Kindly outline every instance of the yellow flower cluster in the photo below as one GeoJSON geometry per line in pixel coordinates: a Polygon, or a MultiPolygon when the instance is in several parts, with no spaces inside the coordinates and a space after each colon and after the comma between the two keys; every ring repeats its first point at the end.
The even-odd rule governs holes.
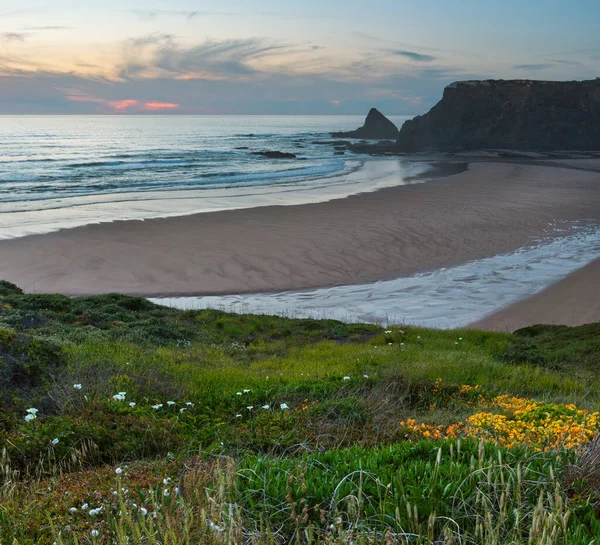
{"type": "Polygon", "coordinates": [[[575,405],[547,404],[524,398],[518,398],[505,395],[494,398],[493,404],[505,414],[482,412],[473,415],[466,420],[465,436],[492,440],[504,446],[526,445],[538,450],[548,450],[562,448],[568,449],[580,446],[592,440],[600,428],[600,413],[590,413],[586,410],[578,410],[575,405]]]}
{"type": "Polygon", "coordinates": [[[406,434],[407,438],[416,439],[423,437],[435,439],[444,438],[466,437],[486,440],[508,447],[523,445],[539,450],[569,449],[578,447],[591,441],[600,430],[600,414],[577,409],[576,405],[549,404],[537,402],[526,398],[520,398],[504,395],[493,398],[488,405],[500,412],[480,412],[472,415],[464,421],[447,427],[416,423],[412,418],[400,424],[407,429],[406,434]]]}
{"type": "Polygon", "coordinates": [[[400,426],[407,428],[407,434],[409,434],[411,439],[416,439],[422,437],[432,439],[440,439],[447,436],[447,429],[444,425],[438,426],[430,425],[422,423],[418,425],[414,419],[409,419],[405,422],[401,422],[400,426]]]}

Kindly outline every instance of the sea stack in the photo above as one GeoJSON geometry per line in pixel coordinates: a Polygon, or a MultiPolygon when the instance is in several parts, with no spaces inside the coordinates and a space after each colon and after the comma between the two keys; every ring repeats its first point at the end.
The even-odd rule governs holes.
{"type": "Polygon", "coordinates": [[[405,122],[401,128],[397,142],[400,151],[448,151],[494,149],[543,151],[562,150],[600,150],[600,77],[594,80],[579,81],[492,80],[455,82],[445,88],[442,99],[427,113],[405,122]]]}
{"type": "Polygon", "coordinates": [[[367,116],[364,125],[355,131],[331,133],[333,137],[338,138],[376,139],[392,139],[394,140],[398,138],[398,129],[392,122],[376,109],[372,107],[367,116]]]}

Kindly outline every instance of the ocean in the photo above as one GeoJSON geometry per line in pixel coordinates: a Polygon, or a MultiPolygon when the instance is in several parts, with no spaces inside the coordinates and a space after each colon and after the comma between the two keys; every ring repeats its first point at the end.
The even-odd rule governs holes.
{"type": "MultiPolygon", "coordinates": [[[[365,169],[365,159],[350,155],[336,155],[333,147],[314,143],[330,138],[330,131],[355,129],[365,121],[363,116],[1,116],[0,121],[0,238],[10,238],[103,221],[173,216],[200,212],[275,204],[294,204],[319,201],[403,183],[403,178],[421,172],[426,166],[397,160],[373,161],[365,169]],[[268,159],[251,152],[274,150],[297,154],[297,159],[268,159]]],[[[399,127],[406,117],[390,117],[399,127]]]]}

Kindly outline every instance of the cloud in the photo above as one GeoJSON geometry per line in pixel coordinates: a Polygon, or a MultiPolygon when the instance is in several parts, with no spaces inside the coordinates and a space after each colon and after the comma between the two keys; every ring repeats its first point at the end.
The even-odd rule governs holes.
{"type": "Polygon", "coordinates": [[[178,104],[166,102],[145,102],[144,105],[145,108],[152,111],[167,110],[171,110],[176,109],[182,107],[178,104]]]}
{"type": "Polygon", "coordinates": [[[24,27],[24,30],[37,31],[44,31],[65,30],[71,29],[74,27],[55,25],[52,25],[48,26],[36,26],[24,27]]]}
{"type": "Polygon", "coordinates": [[[408,59],[417,62],[431,62],[437,59],[437,57],[430,55],[425,54],[421,54],[416,52],[405,50],[396,50],[392,52],[395,53],[394,54],[408,59]]]}
{"type": "Polygon", "coordinates": [[[179,10],[134,10],[129,12],[143,20],[153,20],[162,16],[178,16],[183,17],[187,20],[191,20],[202,15],[224,15],[224,13],[216,12],[193,10],[189,11],[179,10]]]}
{"type": "Polygon", "coordinates": [[[522,70],[528,70],[533,71],[544,70],[550,68],[554,66],[552,63],[536,63],[532,64],[524,64],[516,65],[512,68],[522,70]]]}
{"type": "Polygon", "coordinates": [[[27,35],[27,34],[23,33],[7,32],[0,34],[0,39],[1,37],[2,41],[9,42],[24,42],[27,35]]]}
{"type": "Polygon", "coordinates": [[[98,113],[135,113],[152,112],[171,111],[181,108],[181,105],[173,102],[150,101],[130,98],[125,99],[111,100],[98,97],[87,93],[79,89],[64,89],[66,100],[77,103],[84,103],[100,105],[96,107],[98,113]]]}
{"type": "Polygon", "coordinates": [[[573,60],[555,59],[547,59],[547,62],[548,61],[555,64],[560,64],[578,66],[582,66],[582,63],[578,61],[573,60]]]}
{"type": "Polygon", "coordinates": [[[218,41],[207,41],[200,45],[189,47],[180,46],[173,35],[156,33],[129,40],[125,46],[124,61],[118,69],[118,77],[122,79],[136,79],[163,76],[168,76],[179,79],[240,79],[262,71],[254,65],[257,61],[266,57],[296,51],[288,44],[269,43],[262,39],[255,38],[218,41]]]}
{"type": "Polygon", "coordinates": [[[158,33],[158,32],[135,38],[132,38],[126,42],[126,45],[136,48],[151,45],[161,44],[165,42],[172,42],[175,38],[175,36],[171,34],[162,33],[158,33]]]}

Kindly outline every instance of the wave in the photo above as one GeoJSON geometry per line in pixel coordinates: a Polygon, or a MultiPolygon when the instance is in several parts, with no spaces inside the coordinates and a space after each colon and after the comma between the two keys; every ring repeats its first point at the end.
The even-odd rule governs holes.
{"type": "MultiPolygon", "coordinates": [[[[21,202],[50,200],[59,195],[63,198],[76,197],[98,194],[140,193],[152,191],[185,190],[195,189],[200,190],[220,188],[224,189],[260,186],[269,187],[291,183],[300,183],[343,173],[349,174],[359,169],[363,162],[347,165],[344,159],[336,159],[323,164],[281,170],[263,171],[242,174],[238,171],[214,172],[198,174],[188,180],[178,177],[173,180],[128,180],[120,183],[100,177],[92,179],[88,176],[71,177],[71,183],[51,183],[65,180],[58,177],[46,177],[46,183],[29,186],[21,185],[20,194],[15,195],[15,186],[10,186],[0,191],[1,195],[12,195],[12,197],[3,197],[2,202],[21,202]],[[78,183],[74,180],[86,180],[86,183],[78,183]]],[[[171,174],[176,177],[180,166],[171,174]]]]}
{"type": "Polygon", "coordinates": [[[167,166],[177,166],[189,164],[189,161],[183,160],[161,159],[155,159],[153,160],[149,160],[133,162],[121,161],[105,161],[81,163],[75,163],[66,165],[67,168],[77,169],[82,168],[110,168],[117,167],[127,169],[149,168],[167,166]]]}

